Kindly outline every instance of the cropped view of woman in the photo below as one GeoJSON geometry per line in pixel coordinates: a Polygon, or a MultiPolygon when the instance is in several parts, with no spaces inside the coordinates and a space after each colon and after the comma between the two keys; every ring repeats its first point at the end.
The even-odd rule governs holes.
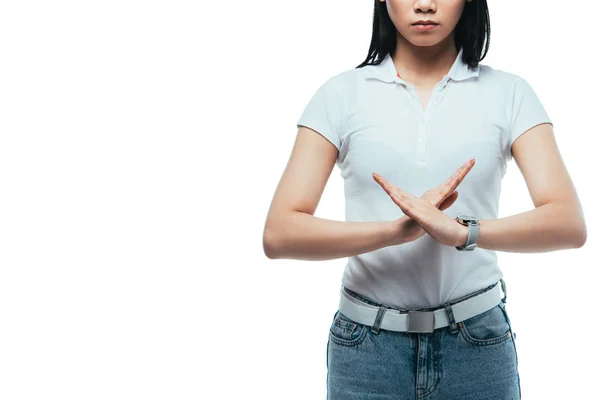
{"type": "Polygon", "coordinates": [[[271,259],[326,260],[348,257],[342,278],[339,305],[332,318],[327,346],[327,399],[415,399],[446,400],[521,399],[521,389],[515,340],[507,308],[506,284],[495,251],[530,253],[582,247],[586,240],[586,226],[578,196],[557,148],[551,119],[531,85],[519,75],[482,64],[490,43],[489,9],[486,0],[374,0],[372,37],[365,61],[331,77],[320,86],[299,116],[296,142],[269,209],[263,239],[265,254],[271,259]],[[534,210],[498,219],[500,188],[508,164],[514,157],[535,205],[534,210]],[[334,165],[340,169],[344,182],[346,221],[330,221],[313,216],[334,165]]]}

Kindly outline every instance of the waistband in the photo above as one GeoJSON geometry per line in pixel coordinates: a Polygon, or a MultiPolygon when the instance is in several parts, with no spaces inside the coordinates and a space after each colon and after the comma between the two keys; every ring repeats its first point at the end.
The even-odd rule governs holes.
{"type": "Polygon", "coordinates": [[[457,330],[457,323],[489,310],[500,303],[504,304],[506,300],[506,291],[503,279],[492,285],[435,308],[425,308],[414,310],[406,310],[390,307],[373,301],[343,286],[340,290],[340,298],[339,311],[350,319],[365,325],[371,326],[373,331],[378,332],[379,328],[393,331],[412,332],[430,332],[441,327],[450,326],[453,333],[457,330]],[[504,298],[500,292],[500,285],[504,293],[504,298]]]}
{"type": "MultiPolygon", "coordinates": [[[[471,298],[479,294],[484,293],[496,287],[500,284],[504,295],[502,301],[506,304],[506,286],[504,280],[500,279],[499,281],[486,287],[453,300],[437,307],[412,309],[412,311],[433,311],[444,308],[449,305],[453,305],[464,300],[471,298]]],[[[385,307],[392,310],[396,310],[400,312],[408,312],[410,310],[381,303],[375,301],[342,285],[342,289],[349,295],[364,303],[378,307],[385,307]]]]}

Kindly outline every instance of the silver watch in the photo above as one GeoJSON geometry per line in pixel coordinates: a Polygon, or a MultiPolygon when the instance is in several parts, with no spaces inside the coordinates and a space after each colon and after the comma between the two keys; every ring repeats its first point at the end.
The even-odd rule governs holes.
{"type": "Polygon", "coordinates": [[[457,221],[463,225],[468,226],[468,235],[466,243],[460,246],[455,246],[456,249],[460,251],[472,251],[477,247],[477,243],[479,231],[479,221],[476,217],[462,214],[456,217],[456,221],[457,221]]]}

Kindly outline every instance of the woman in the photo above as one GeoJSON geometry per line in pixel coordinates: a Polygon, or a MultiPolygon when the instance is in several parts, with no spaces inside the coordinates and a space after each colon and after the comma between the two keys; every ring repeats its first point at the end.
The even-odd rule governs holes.
{"type": "Polygon", "coordinates": [[[520,385],[517,355],[510,320],[506,310],[506,289],[494,250],[518,252],[541,252],[582,246],[586,239],[586,228],[579,200],[556,146],[552,122],[531,86],[517,75],[480,64],[489,46],[489,18],[486,0],[375,0],[373,31],[368,57],[362,64],[328,79],[315,93],[299,119],[297,140],[267,216],[263,242],[267,257],[320,260],[348,257],[340,290],[340,306],[333,316],[327,347],[327,386],[329,399],[520,399],[520,385]],[[508,163],[514,156],[537,208],[511,217],[497,219],[500,184],[508,163]],[[313,215],[334,164],[340,168],[344,182],[347,221],[331,221],[313,215]]]}

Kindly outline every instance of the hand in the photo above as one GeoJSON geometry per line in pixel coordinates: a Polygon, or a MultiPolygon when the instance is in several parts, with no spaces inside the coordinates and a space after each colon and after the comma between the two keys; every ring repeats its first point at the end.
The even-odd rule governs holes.
{"type": "Polygon", "coordinates": [[[403,211],[406,215],[397,220],[399,230],[402,234],[397,244],[413,241],[427,233],[442,244],[457,246],[465,244],[467,236],[467,228],[441,211],[445,210],[453,204],[458,196],[456,188],[475,164],[476,160],[472,159],[459,168],[455,173],[439,186],[426,192],[419,198],[401,190],[376,173],[373,174],[374,179],[380,184],[393,200],[403,211]]]}

